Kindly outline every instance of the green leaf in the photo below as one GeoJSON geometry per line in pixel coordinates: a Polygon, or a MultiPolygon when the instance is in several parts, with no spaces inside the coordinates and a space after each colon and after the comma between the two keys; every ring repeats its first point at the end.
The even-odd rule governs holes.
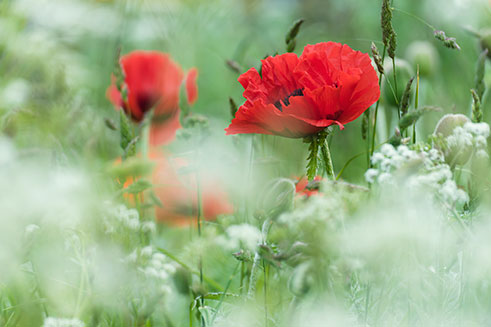
{"type": "Polygon", "coordinates": [[[131,157],[117,165],[111,165],[107,170],[110,175],[121,180],[125,180],[129,177],[140,176],[146,176],[150,174],[153,170],[155,163],[139,158],[135,157],[131,157]]]}
{"type": "Polygon", "coordinates": [[[134,194],[140,193],[152,187],[153,185],[152,183],[147,180],[143,179],[139,179],[123,190],[123,192],[127,193],[134,194]]]}
{"type": "Polygon", "coordinates": [[[124,110],[120,110],[120,145],[124,152],[123,159],[136,155],[136,138],[134,129],[124,110]]]}
{"type": "Polygon", "coordinates": [[[149,198],[152,204],[161,208],[165,207],[164,206],[163,204],[156,194],[152,191],[150,191],[149,194],[149,198]]]}

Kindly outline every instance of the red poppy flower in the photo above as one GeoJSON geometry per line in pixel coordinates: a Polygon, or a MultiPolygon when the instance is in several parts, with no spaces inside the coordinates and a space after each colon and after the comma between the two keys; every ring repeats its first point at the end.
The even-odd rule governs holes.
{"type": "MultiPolygon", "coordinates": [[[[123,89],[127,90],[127,97],[125,101],[115,85],[116,80],[113,76],[111,85],[107,91],[107,97],[118,109],[123,108],[136,123],[142,121],[146,113],[154,108],[154,113],[150,130],[150,144],[155,145],[167,144],[174,139],[176,131],[180,128],[179,115],[179,97],[181,85],[184,79],[184,74],[179,65],[172,61],[168,54],[155,51],[135,51],[121,57],[120,62],[124,77],[123,89]]],[[[185,84],[189,103],[193,103],[197,98],[197,89],[196,85],[197,69],[191,69],[186,78],[185,84]]]]}
{"type": "MultiPolygon", "coordinates": [[[[187,174],[179,175],[177,169],[187,167],[188,163],[182,158],[178,158],[168,159],[159,152],[150,152],[150,158],[157,163],[153,176],[154,191],[163,204],[162,208],[156,206],[156,217],[158,221],[169,223],[175,225],[188,225],[196,222],[196,218],[198,207],[196,174],[187,174]]],[[[217,216],[223,214],[230,214],[234,211],[226,193],[220,186],[216,179],[204,174],[200,176],[201,201],[203,208],[203,218],[209,220],[216,219],[217,216]]]]}
{"type": "Polygon", "coordinates": [[[262,75],[253,67],[238,78],[244,89],[243,95],[247,101],[240,107],[230,125],[226,130],[227,134],[254,133],[278,135],[293,138],[298,138],[316,134],[328,126],[336,124],[343,128],[345,124],[354,120],[379,99],[380,93],[377,74],[372,66],[369,56],[339,43],[329,42],[306,46],[301,56],[291,53],[279,55],[262,60],[262,75]]]}
{"type": "Polygon", "coordinates": [[[305,176],[301,178],[295,178],[298,180],[296,184],[295,189],[297,195],[302,196],[309,197],[313,195],[317,195],[319,192],[319,182],[323,180],[321,176],[316,176],[312,182],[309,182],[307,178],[305,176]]]}

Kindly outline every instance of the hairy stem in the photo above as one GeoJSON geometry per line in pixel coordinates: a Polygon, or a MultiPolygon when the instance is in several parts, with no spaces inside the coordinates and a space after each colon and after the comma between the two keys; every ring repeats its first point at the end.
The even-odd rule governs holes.
{"type": "Polygon", "coordinates": [[[335,177],[332,161],[328,143],[327,136],[324,141],[320,146],[321,146],[321,153],[323,160],[324,161],[327,175],[331,180],[336,180],[336,175],[335,177]]]}

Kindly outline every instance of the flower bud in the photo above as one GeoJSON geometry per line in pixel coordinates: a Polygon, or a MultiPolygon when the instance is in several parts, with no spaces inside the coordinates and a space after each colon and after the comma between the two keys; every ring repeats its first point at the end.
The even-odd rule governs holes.
{"type": "MultiPolygon", "coordinates": [[[[394,98],[395,88],[393,76],[393,71],[392,60],[387,60],[384,64],[385,76],[384,78],[382,91],[386,102],[392,106],[397,107],[397,105],[401,99],[404,91],[404,87],[407,83],[410,78],[415,75],[413,70],[410,64],[406,61],[402,59],[396,58],[396,78],[398,87],[396,95],[398,99],[394,98]]],[[[411,100],[412,96],[409,97],[411,100]]]]}
{"type": "Polygon", "coordinates": [[[297,296],[300,296],[305,294],[314,286],[315,282],[312,272],[312,264],[309,262],[304,262],[296,267],[293,272],[289,280],[288,285],[291,292],[297,296]]]}
{"type": "Polygon", "coordinates": [[[484,29],[479,32],[480,36],[480,43],[482,50],[488,50],[487,54],[488,58],[490,58],[491,60],[491,29],[484,29]]]}
{"type": "Polygon", "coordinates": [[[415,69],[419,65],[420,76],[427,77],[431,76],[438,70],[439,62],[439,57],[437,52],[434,46],[430,42],[424,41],[415,41],[410,44],[406,51],[406,57],[408,61],[412,64],[415,69]]]}
{"type": "Polygon", "coordinates": [[[176,271],[173,276],[173,281],[178,292],[182,294],[187,294],[189,293],[189,289],[191,282],[191,275],[189,271],[180,266],[178,267],[177,267],[176,271]]]}
{"type": "Polygon", "coordinates": [[[260,199],[260,208],[265,212],[270,215],[275,216],[279,214],[292,208],[295,194],[295,185],[292,180],[284,178],[280,178],[272,181],[268,184],[260,199]]]}
{"type": "MultiPolygon", "coordinates": [[[[458,146],[452,142],[444,142],[448,144],[440,145],[436,143],[435,147],[441,150],[444,154],[445,160],[448,164],[455,165],[455,164],[464,165],[469,159],[472,154],[473,150],[472,144],[464,147],[458,146]]],[[[457,127],[462,127],[471,120],[466,116],[461,114],[448,114],[443,116],[437,124],[434,133],[435,136],[440,136],[444,138],[444,140],[448,140],[448,137],[452,135],[454,131],[457,127]]]]}

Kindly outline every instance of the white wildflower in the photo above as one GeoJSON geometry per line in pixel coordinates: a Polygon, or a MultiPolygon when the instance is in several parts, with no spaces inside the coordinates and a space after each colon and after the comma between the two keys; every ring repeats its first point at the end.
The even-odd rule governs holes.
{"type": "Polygon", "coordinates": [[[146,221],[142,223],[141,226],[142,231],[145,232],[154,233],[156,230],[156,226],[155,222],[151,221],[146,221]]]}
{"type": "Polygon", "coordinates": [[[47,317],[44,321],[43,327],[85,327],[85,325],[81,320],[77,319],[57,318],[51,317],[47,317]]]}
{"type": "Polygon", "coordinates": [[[384,144],[383,144],[380,150],[380,153],[387,157],[391,157],[397,153],[395,149],[391,144],[386,143],[384,144]]]}
{"type": "Polygon", "coordinates": [[[489,137],[490,133],[490,128],[488,124],[484,122],[478,123],[473,123],[469,122],[464,125],[464,130],[476,136],[482,136],[486,138],[489,137]]]}
{"type": "Polygon", "coordinates": [[[226,240],[221,240],[222,244],[227,247],[231,250],[237,250],[242,249],[247,250],[254,251],[259,243],[262,237],[261,233],[259,229],[251,225],[247,224],[241,224],[239,225],[235,225],[229,226],[226,230],[226,240]]]}
{"type": "Polygon", "coordinates": [[[376,165],[382,161],[385,157],[382,153],[378,152],[374,153],[371,159],[372,164],[375,165],[376,165]]]}
{"type": "Polygon", "coordinates": [[[140,252],[140,255],[144,257],[150,258],[152,256],[153,248],[151,246],[147,246],[143,248],[142,248],[140,252]]]}
{"type": "Polygon", "coordinates": [[[374,183],[377,176],[378,176],[379,172],[377,169],[371,168],[365,172],[365,178],[368,183],[374,183]]]}

